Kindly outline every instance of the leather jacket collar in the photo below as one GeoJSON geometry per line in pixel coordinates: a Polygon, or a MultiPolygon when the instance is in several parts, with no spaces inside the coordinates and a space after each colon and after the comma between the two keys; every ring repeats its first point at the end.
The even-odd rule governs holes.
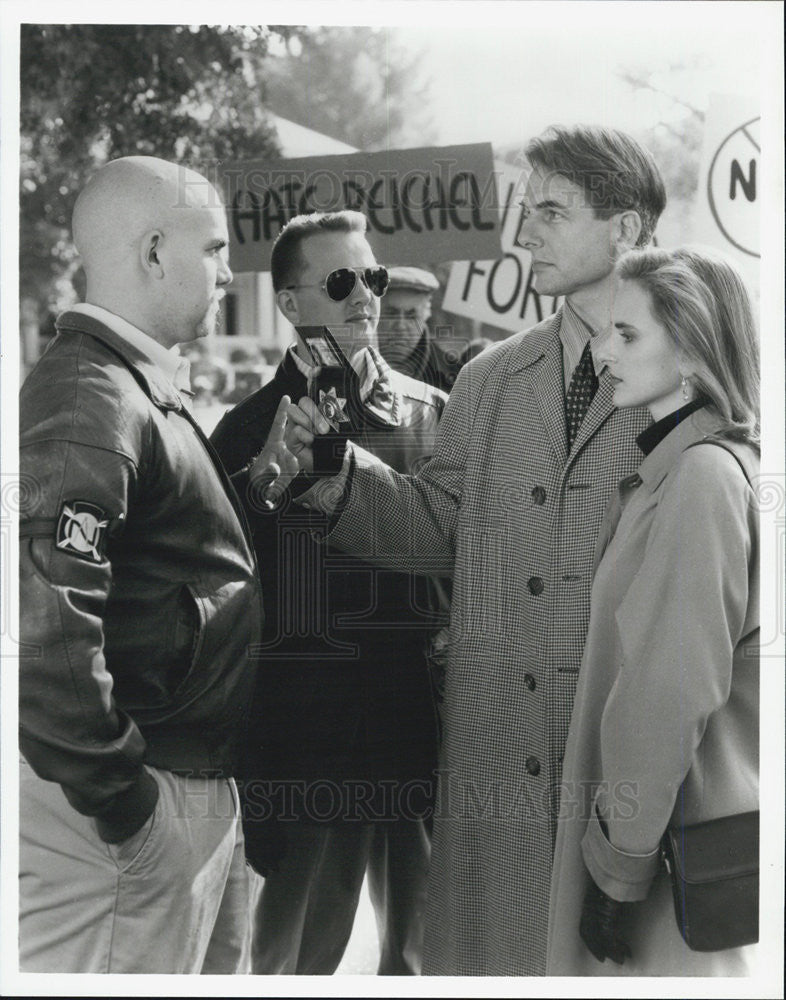
{"type": "Polygon", "coordinates": [[[80,312],[68,311],[59,316],[56,322],[56,327],[59,332],[66,330],[86,334],[99,340],[123,361],[126,366],[133,372],[151,400],[161,409],[179,411],[183,408],[181,400],[175,388],[163,372],[137,349],[104,324],[92,317],[80,312]]]}

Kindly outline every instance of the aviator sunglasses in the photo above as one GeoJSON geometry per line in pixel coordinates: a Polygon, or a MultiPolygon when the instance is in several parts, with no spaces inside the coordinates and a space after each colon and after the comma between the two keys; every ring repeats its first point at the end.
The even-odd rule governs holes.
{"type": "Polygon", "coordinates": [[[386,292],[389,282],[389,275],[387,269],[383,266],[379,265],[374,267],[356,268],[341,267],[330,272],[323,283],[319,285],[296,284],[286,287],[292,289],[308,287],[321,287],[332,301],[341,302],[350,296],[355,289],[358,277],[369,290],[377,297],[382,297],[386,292]]]}

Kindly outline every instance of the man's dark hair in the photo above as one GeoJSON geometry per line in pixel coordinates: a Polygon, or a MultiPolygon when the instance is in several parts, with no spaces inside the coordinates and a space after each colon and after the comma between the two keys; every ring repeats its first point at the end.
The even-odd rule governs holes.
{"type": "Polygon", "coordinates": [[[583,188],[597,218],[606,219],[619,212],[633,210],[638,212],[643,226],[636,246],[646,246],[651,240],[658,220],[666,204],[665,187],[659,170],[650,152],[630,136],[618,130],[595,126],[553,126],[527,144],[524,153],[533,167],[557,173],[583,188]]]}
{"type": "Polygon", "coordinates": [[[284,226],[274,242],[271,257],[271,272],[273,287],[276,292],[288,286],[296,283],[302,272],[304,264],[300,248],[303,241],[309,237],[324,232],[367,233],[367,219],[362,213],[350,210],[343,210],[329,213],[314,213],[294,217],[284,226]]]}

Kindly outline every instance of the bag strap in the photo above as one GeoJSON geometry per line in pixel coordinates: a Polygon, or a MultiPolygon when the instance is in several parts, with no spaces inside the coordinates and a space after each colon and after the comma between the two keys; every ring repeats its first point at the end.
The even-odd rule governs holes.
{"type": "Polygon", "coordinates": [[[716,446],[721,448],[730,454],[735,460],[740,468],[747,483],[753,489],[750,472],[737,450],[729,441],[718,438],[708,437],[688,446],[692,448],[707,444],[716,446]]]}

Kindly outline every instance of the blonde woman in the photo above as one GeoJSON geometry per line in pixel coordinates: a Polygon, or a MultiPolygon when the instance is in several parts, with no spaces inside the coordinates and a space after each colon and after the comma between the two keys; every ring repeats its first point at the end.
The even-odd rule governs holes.
{"type": "Polygon", "coordinates": [[[647,406],[655,422],[638,438],[643,460],[637,474],[624,480],[609,507],[598,544],[588,632],[565,757],[550,907],[548,970],[551,975],[741,975],[746,973],[756,945],[713,952],[690,951],[677,929],[669,876],[660,859],[659,843],[670,821],[688,824],[758,809],[758,521],[752,486],[758,467],[758,347],[750,300],[740,277],[727,262],[703,250],[647,251],[630,254],[620,262],[613,328],[605,349],[618,407],[647,406]]]}

